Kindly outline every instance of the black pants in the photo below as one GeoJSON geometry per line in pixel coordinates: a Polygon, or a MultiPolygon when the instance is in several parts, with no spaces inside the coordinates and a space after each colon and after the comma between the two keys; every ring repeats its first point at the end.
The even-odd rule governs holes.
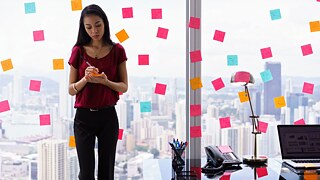
{"type": "Polygon", "coordinates": [[[108,108],[97,111],[90,111],[90,109],[86,109],[80,108],[77,109],[74,121],[74,132],[79,163],[80,168],[79,179],[82,180],[94,180],[95,160],[95,155],[94,151],[95,145],[95,139],[97,136],[98,144],[98,180],[113,180],[114,176],[115,154],[118,137],[119,125],[117,114],[114,106],[108,108]]]}

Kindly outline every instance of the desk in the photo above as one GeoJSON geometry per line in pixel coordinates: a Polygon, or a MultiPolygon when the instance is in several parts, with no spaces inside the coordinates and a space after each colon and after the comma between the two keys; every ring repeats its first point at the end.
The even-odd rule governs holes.
{"type": "MultiPolygon", "coordinates": [[[[244,164],[241,165],[242,169],[232,172],[229,177],[225,176],[226,179],[235,180],[252,180],[256,179],[267,180],[278,180],[278,179],[282,180],[286,179],[293,180],[302,180],[304,179],[303,175],[299,175],[291,171],[283,165],[281,159],[277,159],[269,158],[267,166],[259,169],[255,169],[244,164]]],[[[143,178],[146,180],[170,180],[172,177],[171,159],[151,159],[143,161],[143,178]]],[[[216,179],[224,179],[223,175],[219,175],[212,177],[207,176],[203,173],[201,173],[201,180],[216,179]]],[[[320,175],[312,174],[305,174],[305,179],[312,180],[320,180],[320,175]]],[[[206,159],[202,159],[202,167],[206,163],[206,159]]]]}

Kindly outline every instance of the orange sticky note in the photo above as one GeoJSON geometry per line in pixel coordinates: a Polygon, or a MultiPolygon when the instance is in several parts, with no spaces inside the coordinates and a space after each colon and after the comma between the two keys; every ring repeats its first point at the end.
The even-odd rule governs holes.
{"type": "Polygon", "coordinates": [[[128,39],[129,37],[125,30],[123,28],[122,30],[115,34],[119,41],[121,43],[128,39]]]}
{"type": "Polygon", "coordinates": [[[70,136],[69,139],[69,147],[72,148],[76,147],[75,138],[74,136],[70,136]]]}
{"type": "Polygon", "coordinates": [[[194,78],[190,80],[191,89],[194,90],[204,87],[202,85],[201,79],[198,77],[194,78]]]}
{"type": "Polygon", "coordinates": [[[192,138],[201,137],[202,136],[201,127],[202,126],[194,126],[190,127],[190,137],[192,138]]]}
{"type": "Polygon", "coordinates": [[[280,108],[286,106],[286,104],[284,96],[278,96],[280,97],[276,97],[275,96],[274,101],[275,108],[280,108]]]}
{"type": "Polygon", "coordinates": [[[9,59],[1,61],[1,64],[3,71],[7,71],[8,70],[13,69],[13,67],[11,59],[9,59]]]}
{"type": "Polygon", "coordinates": [[[320,31],[320,21],[311,21],[313,22],[309,22],[310,28],[310,32],[315,32],[320,31]]]}
{"type": "Polygon", "coordinates": [[[240,91],[242,92],[238,92],[238,97],[239,95],[240,101],[241,103],[249,101],[249,98],[246,92],[244,91],[240,91]]]}
{"type": "Polygon", "coordinates": [[[46,125],[50,125],[50,114],[42,114],[44,115],[39,115],[40,121],[40,126],[46,125]]]}
{"type": "Polygon", "coordinates": [[[71,3],[72,11],[82,10],[82,0],[71,0],[71,3]]]}
{"type": "Polygon", "coordinates": [[[316,172],[312,173],[309,171],[305,171],[303,177],[304,180],[318,180],[318,176],[316,172]]]}
{"type": "Polygon", "coordinates": [[[190,116],[200,116],[201,114],[201,104],[198,104],[194,105],[190,105],[190,116]]]}
{"type": "Polygon", "coordinates": [[[53,69],[56,70],[63,70],[64,68],[64,59],[53,59],[53,69]]]}
{"type": "Polygon", "coordinates": [[[124,129],[119,129],[118,138],[120,140],[122,140],[124,129]]]}

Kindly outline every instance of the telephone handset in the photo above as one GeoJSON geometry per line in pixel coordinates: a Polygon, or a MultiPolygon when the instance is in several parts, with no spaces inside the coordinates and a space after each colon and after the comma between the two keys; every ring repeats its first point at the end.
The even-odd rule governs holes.
{"type": "Polygon", "coordinates": [[[239,166],[242,162],[233,152],[230,147],[229,145],[228,148],[231,151],[221,151],[223,150],[219,149],[219,146],[208,146],[204,148],[207,156],[207,162],[205,166],[203,168],[202,166],[202,171],[205,172],[220,171],[226,169],[237,169],[242,168],[239,166]]]}

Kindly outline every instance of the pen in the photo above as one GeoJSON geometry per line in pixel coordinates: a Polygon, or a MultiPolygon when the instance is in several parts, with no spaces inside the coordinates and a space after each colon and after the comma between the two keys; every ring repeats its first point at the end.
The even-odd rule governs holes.
{"type": "Polygon", "coordinates": [[[88,61],[85,61],[87,65],[92,66],[88,61]]]}

